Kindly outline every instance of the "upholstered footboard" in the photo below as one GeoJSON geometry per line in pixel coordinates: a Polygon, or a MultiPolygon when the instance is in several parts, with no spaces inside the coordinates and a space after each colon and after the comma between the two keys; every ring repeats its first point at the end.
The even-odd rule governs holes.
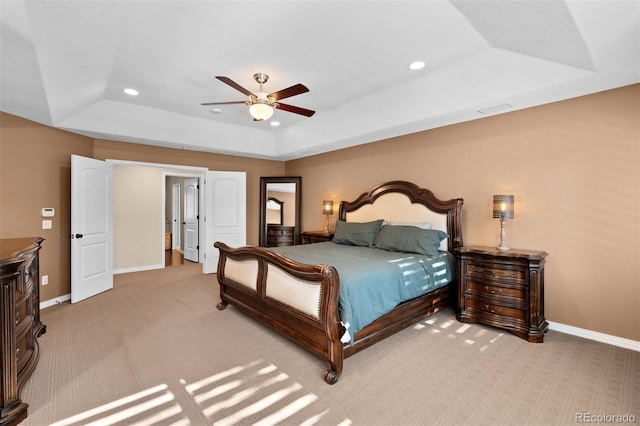
{"type": "Polygon", "coordinates": [[[339,278],[336,270],[331,266],[301,264],[259,247],[232,248],[221,242],[216,242],[214,246],[220,250],[217,277],[220,287],[221,303],[216,307],[222,311],[230,303],[247,314],[261,321],[323,359],[329,362],[331,368],[325,372],[325,381],[330,384],[336,383],[342,373],[344,354],[341,340],[342,328],[338,314],[339,278]]]}

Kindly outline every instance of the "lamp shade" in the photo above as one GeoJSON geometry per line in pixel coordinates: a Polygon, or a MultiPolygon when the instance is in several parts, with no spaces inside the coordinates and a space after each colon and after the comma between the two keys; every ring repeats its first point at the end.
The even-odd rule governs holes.
{"type": "Polygon", "coordinates": [[[333,201],[331,200],[324,200],[322,210],[323,214],[330,215],[334,214],[333,213],[333,201]]]}
{"type": "Polygon", "coordinates": [[[508,219],[514,219],[514,195],[493,195],[493,218],[508,219]]]}
{"type": "Polygon", "coordinates": [[[269,119],[273,114],[273,109],[270,105],[263,103],[254,103],[249,109],[250,113],[254,119],[254,120],[261,121],[269,119]]]}

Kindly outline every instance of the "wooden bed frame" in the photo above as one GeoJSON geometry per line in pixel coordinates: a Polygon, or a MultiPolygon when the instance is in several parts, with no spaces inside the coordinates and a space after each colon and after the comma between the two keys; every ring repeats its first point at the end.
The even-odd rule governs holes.
{"type": "MultiPolygon", "coordinates": [[[[342,344],[341,339],[344,330],[338,313],[339,277],[335,268],[329,265],[312,265],[299,263],[263,248],[250,246],[237,248],[232,248],[221,242],[216,242],[214,246],[221,251],[217,271],[221,301],[216,307],[221,311],[231,304],[247,314],[271,327],[329,363],[331,368],[325,372],[324,380],[331,385],[337,382],[342,373],[344,359],[442,309],[455,299],[455,282],[399,305],[355,334],[353,344],[342,344]]],[[[436,198],[432,192],[405,181],[392,181],[377,186],[352,202],[340,202],[339,219],[357,222],[380,219],[409,222],[430,221],[434,229],[445,229],[449,236],[443,248],[453,253],[454,249],[463,245],[461,216],[463,200],[459,198],[445,201],[436,198]],[[405,199],[406,206],[397,205],[405,199]]]]}

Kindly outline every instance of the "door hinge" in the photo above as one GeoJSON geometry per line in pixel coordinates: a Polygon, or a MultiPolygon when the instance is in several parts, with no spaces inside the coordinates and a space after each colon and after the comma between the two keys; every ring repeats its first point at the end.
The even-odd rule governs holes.
{"type": "Polygon", "coordinates": [[[196,249],[199,250],[199,245],[198,246],[197,244],[196,249]]]}

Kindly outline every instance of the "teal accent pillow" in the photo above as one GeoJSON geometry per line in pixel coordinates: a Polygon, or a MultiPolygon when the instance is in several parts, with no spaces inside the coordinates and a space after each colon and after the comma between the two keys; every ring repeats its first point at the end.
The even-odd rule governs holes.
{"type": "Polygon", "coordinates": [[[375,247],[381,249],[394,252],[400,252],[415,253],[429,256],[435,258],[438,254],[438,249],[442,240],[448,237],[447,233],[439,230],[427,229],[423,229],[413,226],[383,226],[377,236],[375,242],[375,247]]]}
{"type": "Polygon", "coordinates": [[[340,220],[337,221],[336,226],[335,233],[332,241],[338,244],[369,247],[373,246],[377,235],[383,223],[382,219],[369,222],[348,222],[340,220]]]}

